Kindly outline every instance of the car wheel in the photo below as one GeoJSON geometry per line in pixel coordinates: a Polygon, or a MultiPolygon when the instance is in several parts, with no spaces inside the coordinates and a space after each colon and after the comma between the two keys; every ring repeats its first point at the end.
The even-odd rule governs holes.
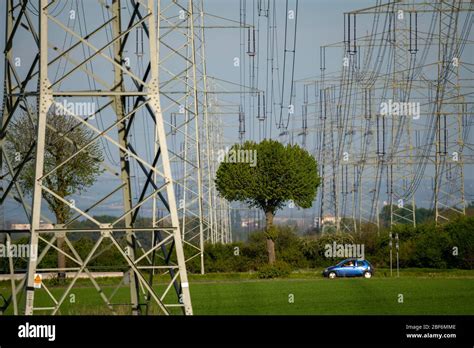
{"type": "Polygon", "coordinates": [[[364,276],[367,280],[368,279],[372,277],[372,273],[368,271],[367,270],[364,274],[364,276]]]}
{"type": "Polygon", "coordinates": [[[333,279],[337,277],[337,274],[334,272],[330,272],[328,276],[330,279],[333,279]]]}

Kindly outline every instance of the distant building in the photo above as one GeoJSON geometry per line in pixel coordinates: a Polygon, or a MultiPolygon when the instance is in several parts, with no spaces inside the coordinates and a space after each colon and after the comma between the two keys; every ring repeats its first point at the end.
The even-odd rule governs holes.
{"type": "MultiPolygon", "coordinates": [[[[11,224],[11,229],[14,230],[29,230],[31,229],[30,224],[11,224]]],[[[50,229],[54,229],[54,225],[50,223],[40,223],[40,229],[45,230],[50,229]]]]}
{"type": "Polygon", "coordinates": [[[274,220],[274,224],[278,225],[282,225],[295,226],[299,228],[304,228],[307,224],[307,220],[306,218],[298,217],[275,217],[274,220]]]}
{"type": "Polygon", "coordinates": [[[257,219],[251,218],[242,218],[241,221],[241,227],[244,228],[258,228],[259,226],[259,222],[257,219]]]}
{"type": "MultiPolygon", "coordinates": [[[[325,224],[336,224],[336,218],[335,216],[327,215],[329,216],[325,216],[322,218],[322,222],[323,226],[325,224]]],[[[341,219],[339,217],[339,223],[341,219]]]]}

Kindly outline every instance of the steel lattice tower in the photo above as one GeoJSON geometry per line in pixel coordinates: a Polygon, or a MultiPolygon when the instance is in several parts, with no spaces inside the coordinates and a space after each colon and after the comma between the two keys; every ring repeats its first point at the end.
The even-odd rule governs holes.
{"type": "Polygon", "coordinates": [[[473,45],[469,37],[472,27],[474,6],[471,1],[398,1],[387,3],[377,1],[374,6],[344,13],[344,41],[321,46],[320,73],[319,79],[305,79],[296,82],[302,85],[302,103],[301,124],[297,116],[292,120],[294,136],[304,135],[298,140],[317,156],[323,178],[318,201],[319,218],[326,221],[326,226],[333,224],[336,230],[358,230],[361,225],[373,225],[378,231],[382,212],[391,226],[401,223],[416,225],[415,211],[421,188],[431,193],[431,197],[423,202],[431,207],[434,219],[440,223],[465,212],[464,167],[473,164],[469,118],[472,114],[472,73],[467,52],[473,45]],[[405,111],[393,113],[382,113],[382,104],[393,102],[400,104],[420,104],[420,115],[411,115],[405,111]],[[328,73],[326,65],[330,55],[340,57],[340,70],[328,73]],[[314,144],[307,139],[314,134],[314,144]],[[431,178],[431,187],[425,186],[431,178]]]}
{"type": "MultiPolygon", "coordinates": [[[[113,313],[122,312],[135,314],[150,313],[172,314],[180,311],[187,315],[193,314],[186,269],[180,220],[175,194],[175,181],[172,171],[173,151],[168,148],[171,141],[165,125],[163,100],[168,97],[164,92],[169,81],[160,67],[166,53],[162,23],[165,17],[160,1],[126,1],[113,0],[111,7],[102,1],[87,4],[87,11],[104,14],[104,21],[89,31],[78,30],[69,20],[82,18],[83,24],[90,21],[83,7],[81,12],[76,12],[82,2],[72,2],[70,12],[59,10],[54,1],[41,0],[37,9],[30,1],[10,0],[6,3],[5,90],[3,105],[1,141],[2,157],[2,202],[11,198],[23,204],[25,214],[31,222],[29,233],[31,250],[38,250],[29,258],[27,274],[17,283],[14,279],[14,268],[10,266],[12,293],[8,301],[13,314],[58,313],[74,287],[80,274],[86,274],[108,309],[113,313]],[[107,194],[101,196],[95,195],[93,203],[58,195],[48,178],[78,154],[87,151],[87,147],[96,142],[102,144],[107,151],[107,160],[102,163],[108,184],[113,186],[107,194]],[[68,134],[60,133],[51,126],[49,117],[52,107],[60,111],[78,127],[86,127],[96,135],[90,143],[77,149],[70,157],[52,167],[45,162],[47,129],[63,140],[70,141],[68,134]],[[127,270],[129,293],[127,303],[115,303],[114,298],[116,291],[109,294],[103,289],[91,271],[91,261],[98,256],[97,252],[104,244],[120,253],[127,270]],[[41,262],[48,253],[61,253],[74,265],[61,271],[75,271],[74,276],[62,294],[52,293],[45,283],[40,291],[34,289],[34,278],[36,273],[60,271],[54,268],[42,269],[41,262]],[[28,114],[36,132],[35,142],[29,152],[16,157],[5,148],[10,128],[21,111],[28,114]],[[46,192],[71,209],[73,216],[53,231],[42,227],[42,220],[47,221],[42,197],[46,192]],[[26,164],[34,160],[34,192],[31,205],[16,180],[26,164]],[[113,221],[104,223],[96,219],[93,214],[113,200],[122,212],[113,221]],[[80,115],[66,108],[60,101],[65,98],[71,103],[87,101],[95,103],[98,107],[93,114],[80,115]],[[83,258],[71,242],[84,235],[95,235],[96,239],[83,258]],[[21,67],[15,64],[16,49],[20,42],[31,45],[31,57],[24,58],[21,67]],[[141,225],[137,224],[140,212],[147,209],[153,211],[153,221],[141,225]],[[50,305],[38,307],[35,294],[39,291],[45,292],[50,305]],[[80,218],[87,220],[93,227],[76,229],[73,223],[80,218]],[[140,62],[131,56],[134,47],[140,54],[146,69],[140,69],[140,62]],[[137,130],[141,125],[144,130],[142,134],[150,141],[137,145],[141,137],[137,130]],[[138,41],[131,42],[134,31],[147,33],[138,41]],[[59,43],[57,32],[68,36],[69,42],[59,43]],[[67,248],[61,249],[55,245],[58,238],[63,239],[67,248]],[[154,275],[160,277],[156,285],[154,275]],[[64,68],[56,69],[61,62],[64,68]]],[[[195,48],[191,45],[186,51],[193,56],[195,48]]]]}

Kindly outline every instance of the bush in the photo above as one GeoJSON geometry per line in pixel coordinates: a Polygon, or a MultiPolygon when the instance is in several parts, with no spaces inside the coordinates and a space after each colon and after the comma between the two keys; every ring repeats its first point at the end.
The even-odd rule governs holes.
{"type": "Polygon", "coordinates": [[[332,265],[337,262],[338,258],[327,258],[325,255],[326,245],[331,245],[335,242],[338,244],[351,244],[355,242],[352,235],[345,233],[335,233],[333,234],[327,234],[316,237],[309,237],[303,238],[301,246],[302,252],[305,257],[308,261],[308,264],[313,267],[326,267],[332,265]]]}
{"type": "Polygon", "coordinates": [[[415,240],[414,252],[411,256],[410,266],[417,267],[440,268],[446,268],[449,266],[448,262],[450,258],[448,253],[450,244],[452,244],[449,237],[442,228],[436,228],[433,226],[421,225],[417,229],[420,234],[415,240]]]}
{"type": "MultiPolygon", "coordinates": [[[[265,244],[266,239],[264,231],[255,232],[250,235],[248,241],[229,244],[206,244],[205,249],[205,260],[206,272],[240,272],[257,271],[260,278],[271,278],[284,276],[293,269],[311,267],[327,267],[341,261],[341,258],[325,258],[325,246],[334,242],[341,244],[364,244],[365,256],[375,267],[381,268],[389,266],[389,229],[384,229],[379,232],[371,225],[362,225],[360,230],[356,233],[330,233],[322,235],[298,236],[294,228],[286,226],[275,226],[275,247],[277,263],[272,266],[268,266],[268,257],[265,244]],[[239,251],[237,257],[234,253],[237,246],[239,251]]],[[[393,226],[393,236],[398,233],[400,242],[399,257],[400,267],[443,268],[459,268],[470,269],[474,268],[474,217],[461,217],[438,227],[433,223],[419,224],[415,227],[405,224],[393,226]],[[453,247],[458,248],[458,255],[453,255],[453,247]]],[[[187,265],[190,272],[199,272],[199,259],[195,258],[195,264],[191,263],[187,265]]],[[[395,239],[393,240],[393,263],[396,259],[395,239]]]]}
{"type": "Polygon", "coordinates": [[[276,259],[283,261],[287,263],[291,266],[295,268],[303,268],[308,266],[308,261],[305,257],[302,246],[303,242],[302,238],[298,236],[293,228],[289,227],[284,227],[276,226],[275,230],[276,234],[275,239],[276,255],[276,259]]]}
{"type": "Polygon", "coordinates": [[[446,246],[451,266],[466,269],[474,269],[474,217],[468,217],[466,218],[459,218],[444,226],[443,229],[450,239],[451,243],[450,245],[446,246]],[[457,248],[457,255],[453,252],[457,248]]]}
{"type": "Polygon", "coordinates": [[[289,276],[292,270],[290,265],[283,261],[276,261],[273,265],[267,264],[260,267],[258,271],[258,278],[262,279],[266,279],[281,278],[289,276]]]}

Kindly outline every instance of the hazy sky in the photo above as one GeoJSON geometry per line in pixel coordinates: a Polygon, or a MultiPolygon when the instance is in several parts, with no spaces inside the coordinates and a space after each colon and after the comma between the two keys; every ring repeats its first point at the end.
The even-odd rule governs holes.
{"type": "MultiPolygon", "coordinates": [[[[365,8],[375,4],[375,0],[299,0],[295,70],[294,79],[298,80],[318,76],[320,63],[319,53],[320,46],[343,40],[343,13],[359,8],[365,8]]],[[[209,76],[239,84],[241,69],[234,66],[234,57],[240,57],[240,29],[235,28],[206,29],[206,50],[207,72],[209,76]]],[[[240,0],[204,0],[207,26],[234,25],[240,21],[240,0]]],[[[259,65],[258,74],[258,88],[265,89],[266,59],[265,55],[267,18],[256,15],[252,10],[252,5],[256,5],[259,0],[247,0],[247,23],[258,25],[260,38],[257,57],[259,65]]],[[[278,59],[281,70],[283,56],[285,13],[285,0],[275,0],[277,13],[276,30],[278,37],[278,59]]],[[[225,142],[229,145],[238,141],[238,114],[234,113],[223,117],[225,142]]],[[[246,138],[258,140],[261,136],[259,132],[259,122],[252,113],[246,112],[246,138]]],[[[15,46],[15,55],[21,57],[25,63],[32,59],[31,42],[15,46]]],[[[89,29],[97,26],[104,22],[103,14],[87,12],[86,16],[89,29]]],[[[326,64],[327,71],[336,71],[341,69],[341,62],[336,55],[329,55],[326,64]]],[[[239,94],[217,95],[222,103],[239,104],[239,94]]],[[[8,204],[5,209],[6,218],[14,216],[19,208],[17,204],[8,204]]],[[[100,189],[106,190],[118,182],[105,178],[100,178],[100,189]]],[[[96,198],[95,192],[87,192],[81,198],[86,206],[96,198]]],[[[60,42],[63,34],[51,25],[50,36],[60,42]]],[[[465,171],[467,181],[466,190],[472,193],[472,172],[465,171]]],[[[110,213],[121,209],[120,204],[113,202],[108,207],[110,213]]],[[[238,91],[238,86],[219,82],[225,89],[238,91]]],[[[146,139],[147,130],[137,129],[137,138],[146,139]]],[[[5,16],[5,1],[0,3],[0,14],[2,21],[5,16]]],[[[357,19],[362,28],[366,19],[372,21],[368,16],[357,19]]],[[[295,9],[296,0],[289,0],[289,10],[295,9]]],[[[278,133],[277,127],[271,126],[271,134],[274,138],[278,133]]],[[[4,38],[4,28],[3,23],[0,27],[0,37],[4,38]]],[[[63,84],[83,88],[86,86],[74,86],[75,80],[63,84]]],[[[98,61],[96,69],[100,71],[102,67],[98,61]]],[[[98,34],[99,38],[106,39],[104,34],[98,34]]],[[[3,78],[4,72],[2,67],[0,77],[3,78]]],[[[0,45],[4,51],[3,39],[0,45]]],[[[291,34],[291,22],[288,30],[291,34]]],[[[291,45],[291,36],[287,45],[291,45]]],[[[32,20],[38,18],[33,15],[32,20]]]]}

